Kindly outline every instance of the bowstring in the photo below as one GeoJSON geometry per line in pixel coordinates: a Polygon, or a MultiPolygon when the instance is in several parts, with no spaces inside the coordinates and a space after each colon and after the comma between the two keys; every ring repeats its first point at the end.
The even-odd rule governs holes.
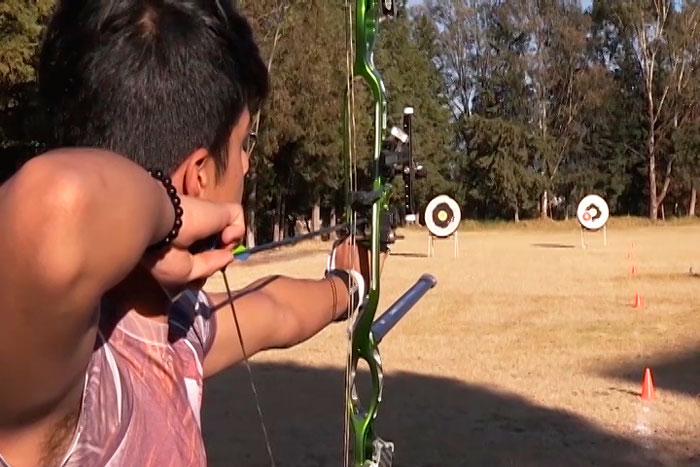
{"type": "MultiPolygon", "coordinates": [[[[255,384],[252,370],[244,344],[242,334],[233,300],[233,297],[224,268],[221,271],[237,334],[239,342],[244,359],[245,366],[248,374],[252,393],[255,401],[261,428],[263,435],[271,467],[275,467],[276,465],[267,428],[265,423],[259,395],[255,384]]],[[[287,4],[282,6],[278,5],[278,11],[279,17],[277,21],[277,26],[273,40],[272,49],[266,65],[268,74],[270,73],[282,26],[286,19],[286,12],[290,5],[287,4]]],[[[260,126],[262,109],[259,107],[252,119],[253,134],[258,135],[260,126]]],[[[246,151],[249,158],[251,157],[256,145],[255,142],[250,143],[250,139],[246,147],[246,151]]],[[[216,5],[228,25],[228,16],[225,14],[224,7],[216,0],[216,5]]]]}
{"type": "Polygon", "coordinates": [[[267,452],[269,457],[271,467],[275,467],[275,463],[267,428],[264,419],[259,395],[254,381],[253,374],[243,340],[242,334],[237,315],[232,294],[224,268],[221,272],[227,293],[228,301],[230,305],[239,342],[248,374],[251,388],[255,401],[262,431],[266,445],[267,452]]]}
{"type": "MultiPolygon", "coordinates": [[[[350,246],[348,252],[352,269],[357,270],[355,262],[357,215],[352,208],[351,193],[357,190],[357,161],[355,156],[356,150],[355,144],[356,138],[355,101],[354,80],[353,73],[354,57],[352,5],[350,0],[345,0],[346,61],[346,94],[345,98],[347,151],[348,187],[350,193],[346,193],[349,212],[350,246]]],[[[349,293],[348,300],[348,338],[346,360],[344,409],[345,414],[344,421],[344,467],[349,467],[350,461],[350,424],[353,410],[351,406],[353,375],[353,345],[354,323],[356,318],[354,294],[349,293]]],[[[361,301],[365,297],[360,297],[361,301]]]]}

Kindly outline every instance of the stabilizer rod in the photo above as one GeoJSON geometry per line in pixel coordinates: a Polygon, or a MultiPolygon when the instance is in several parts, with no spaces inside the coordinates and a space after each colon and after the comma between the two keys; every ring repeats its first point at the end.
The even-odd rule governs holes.
{"type": "Polygon", "coordinates": [[[419,280],[398,299],[373,323],[371,329],[376,343],[378,344],[383,338],[407,313],[425,294],[437,284],[436,278],[430,274],[423,274],[419,280]]]}

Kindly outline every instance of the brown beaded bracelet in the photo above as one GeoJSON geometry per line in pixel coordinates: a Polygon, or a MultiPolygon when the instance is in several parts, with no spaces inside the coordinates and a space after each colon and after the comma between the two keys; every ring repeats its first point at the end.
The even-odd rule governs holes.
{"type": "Polygon", "coordinates": [[[152,251],[162,249],[168,246],[176,239],[183,224],[182,217],[184,212],[181,206],[181,200],[177,193],[177,191],[173,185],[171,179],[164,174],[162,170],[152,169],[148,169],[148,173],[162,184],[166,190],[174,209],[175,218],[174,220],[173,227],[165,238],[157,243],[149,246],[148,250],[152,251]]]}

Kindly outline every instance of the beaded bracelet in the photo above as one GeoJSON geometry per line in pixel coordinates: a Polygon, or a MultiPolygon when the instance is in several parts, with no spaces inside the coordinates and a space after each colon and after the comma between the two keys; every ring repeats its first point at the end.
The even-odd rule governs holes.
{"type": "Polygon", "coordinates": [[[177,193],[177,191],[173,185],[171,179],[164,174],[163,171],[155,169],[148,169],[148,173],[162,184],[166,190],[174,209],[175,218],[174,220],[173,227],[165,238],[157,243],[152,245],[148,249],[151,251],[163,249],[168,246],[176,239],[183,224],[182,217],[184,212],[181,206],[181,200],[177,193]]]}

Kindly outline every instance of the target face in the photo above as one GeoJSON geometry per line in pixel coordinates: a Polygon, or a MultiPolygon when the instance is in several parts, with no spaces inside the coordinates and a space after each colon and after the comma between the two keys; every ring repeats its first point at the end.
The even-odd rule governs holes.
{"type": "Polygon", "coordinates": [[[597,230],[605,226],[609,218],[609,208],[604,199],[597,195],[588,195],[582,199],[577,208],[577,217],[581,225],[588,230],[597,230]]]}
{"type": "Polygon", "coordinates": [[[461,220],[461,211],[457,202],[453,199],[446,195],[440,195],[430,201],[425,211],[425,221],[429,231],[434,235],[438,237],[447,237],[453,234],[458,227],[461,220]]]}

